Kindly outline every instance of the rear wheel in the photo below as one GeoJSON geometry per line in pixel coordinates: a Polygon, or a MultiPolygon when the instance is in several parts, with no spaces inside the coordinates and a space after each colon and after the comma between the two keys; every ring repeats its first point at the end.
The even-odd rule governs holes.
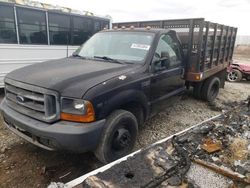
{"type": "Polygon", "coordinates": [[[232,70],[232,71],[227,74],[227,80],[231,82],[235,82],[243,80],[242,79],[242,74],[239,70],[235,69],[232,70]]]}
{"type": "Polygon", "coordinates": [[[197,99],[201,99],[201,92],[203,84],[203,82],[199,82],[195,83],[195,84],[193,88],[193,96],[197,99]]]}
{"type": "Polygon", "coordinates": [[[128,154],[131,152],[135,144],[137,136],[138,130],[138,124],[135,116],[131,113],[127,111],[123,110],[116,110],[108,117],[104,127],[103,133],[98,146],[95,152],[96,157],[103,163],[107,163],[111,162],[128,154]]]}
{"type": "Polygon", "coordinates": [[[214,100],[217,96],[219,92],[220,84],[220,79],[217,77],[213,77],[211,78],[210,78],[206,80],[205,80],[204,84],[202,88],[201,95],[202,99],[207,101],[209,102],[213,102],[214,100]]]}

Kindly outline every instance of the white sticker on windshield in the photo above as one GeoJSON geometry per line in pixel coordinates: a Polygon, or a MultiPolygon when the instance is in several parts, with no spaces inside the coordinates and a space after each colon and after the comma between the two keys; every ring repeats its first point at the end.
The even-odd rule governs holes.
{"type": "Polygon", "coordinates": [[[149,50],[150,46],[150,45],[143,44],[139,44],[133,43],[131,46],[131,48],[139,49],[144,50],[149,50]]]}

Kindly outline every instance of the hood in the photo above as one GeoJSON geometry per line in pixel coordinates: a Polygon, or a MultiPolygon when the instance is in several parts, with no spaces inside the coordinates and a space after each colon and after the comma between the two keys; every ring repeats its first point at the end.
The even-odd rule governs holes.
{"type": "Polygon", "coordinates": [[[81,98],[87,90],[102,82],[125,73],[133,69],[135,65],[121,64],[114,63],[101,61],[87,60],[76,58],[66,58],[57,60],[49,61],[28,66],[13,71],[6,76],[7,78],[33,85],[57,91],[63,96],[73,97],[77,98],[81,98]]]}
{"type": "Polygon", "coordinates": [[[239,64],[239,65],[243,71],[248,72],[250,72],[250,64],[239,64]]]}
{"type": "Polygon", "coordinates": [[[236,67],[240,67],[241,70],[245,72],[250,72],[250,64],[239,63],[235,62],[237,63],[233,63],[231,66],[231,68],[236,67]]]}

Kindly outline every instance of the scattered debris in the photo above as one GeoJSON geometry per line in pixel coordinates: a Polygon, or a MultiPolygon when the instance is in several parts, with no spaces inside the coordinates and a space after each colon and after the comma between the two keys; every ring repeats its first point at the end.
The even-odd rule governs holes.
{"type": "Polygon", "coordinates": [[[194,159],[194,162],[205,167],[210,169],[214,171],[235,181],[238,181],[243,183],[250,184],[250,180],[249,180],[243,175],[236,172],[234,172],[230,169],[226,168],[222,166],[223,167],[220,167],[214,164],[197,159],[194,159]]]}
{"type": "Polygon", "coordinates": [[[3,153],[1,154],[6,153],[4,152],[8,149],[6,147],[2,147],[0,151],[0,153],[3,153]]]}
{"type": "Polygon", "coordinates": [[[249,111],[250,109],[250,96],[248,96],[248,100],[247,98],[248,102],[247,106],[249,111]]]}
{"type": "Polygon", "coordinates": [[[195,163],[192,163],[192,164],[186,176],[187,176],[188,181],[195,182],[193,184],[195,188],[203,188],[201,187],[208,188],[217,188],[219,187],[228,188],[230,187],[228,186],[232,184],[232,180],[228,179],[230,178],[225,177],[222,175],[215,172],[195,163]]]}
{"type": "Polygon", "coordinates": [[[43,166],[41,169],[40,174],[44,176],[46,176],[53,177],[59,167],[59,165],[55,166],[48,166],[50,167],[43,166]]]}
{"type": "Polygon", "coordinates": [[[59,177],[59,179],[62,179],[72,173],[70,172],[69,172],[64,175],[59,177]]]}
{"type": "Polygon", "coordinates": [[[238,161],[247,160],[249,153],[248,149],[248,145],[250,144],[248,140],[247,139],[239,138],[234,138],[233,140],[232,138],[232,142],[229,146],[229,148],[231,155],[231,162],[233,163],[234,161],[238,161]]]}
{"type": "Polygon", "coordinates": [[[124,161],[112,167],[105,171],[89,177],[81,185],[81,187],[89,187],[93,186],[106,187],[142,187],[146,188],[157,187],[171,187],[175,186],[184,187],[211,187],[210,184],[214,185],[213,187],[245,187],[250,184],[250,140],[249,136],[250,128],[250,113],[248,105],[249,101],[245,101],[237,103],[231,103],[222,115],[195,127],[161,143],[152,146],[138,153],[124,161]]]}
{"type": "Polygon", "coordinates": [[[49,186],[46,188],[65,188],[65,184],[60,182],[51,182],[49,186]]]}
{"type": "Polygon", "coordinates": [[[45,175],[46,171],[46,167],[44,166],[43,166],[40,171],[41,176],[42,175],[45,175]]]}
{"type": "Polygon", "coordinates": [[[209,153],[213,153],[218,151],[222,149],[222,145],[221,141],[217,140],[213,140],[210,138],[206,138],[208,139],[204,139],[204,141],[201,147],[203,148],[201,149],[203,149],[209,153]]]}

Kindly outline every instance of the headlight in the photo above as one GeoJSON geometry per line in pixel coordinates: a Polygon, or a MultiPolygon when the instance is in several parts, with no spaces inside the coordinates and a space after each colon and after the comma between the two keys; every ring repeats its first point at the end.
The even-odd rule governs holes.
{"type": "Polygon", "coordinates": [[[62,98],[61,101],[61,119],[64,120],[79,122],[91,122],[95,120],[95,115],[93,106],[91,103],[91,102],[79,99],[66,98],[62,98]]]}
{"type": "Polygon", "coordinates": [[[85,110],[86,102],[83,100],[78,99],[62,98],[61,103],[61,111],[66,113],[77,114],[81,115],[85,114],[85,110]]]}

